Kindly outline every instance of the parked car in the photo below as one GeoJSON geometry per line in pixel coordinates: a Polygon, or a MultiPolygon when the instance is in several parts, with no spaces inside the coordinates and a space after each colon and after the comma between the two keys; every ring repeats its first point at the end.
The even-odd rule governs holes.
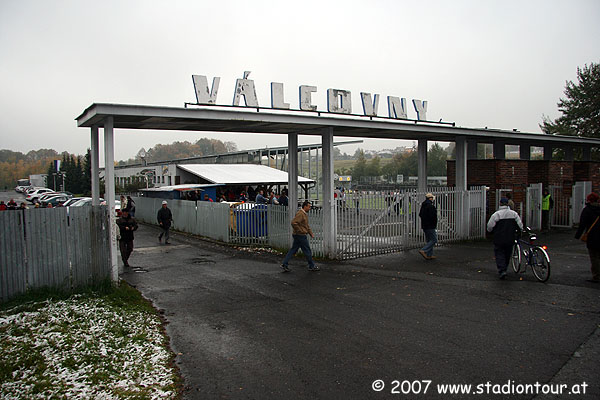
{"type": "MultiPolygon", "coordinates": [[[[92,204],[92,198],[90,197],[82,197],[84,198],[79,198],[78,201],[75,202],[70,204],[70,206],[76,207],[87,206],[91,206],[92,204]]],[[[100,199],[100,204],[103,204],[105,200],[101,198],[100,199]]]]}
{"type": "Polygon", "coordinates": [[[40,189],[47,189],[43,187],[37,187],[31,186],[26,189],[25,188],[25,192],[26,194],[30,194],[34,191],[40,189]]]}
{"type": "Polygon", "coordinates": [[[27,195],[26,200],[32,203],[36,202],[39,198],[42,195],[48,193],[53,193],[54,191],[50,189],[44,188],[42,189],[38,189],[33,191],[29,194],[27,195]]]}
{"type": "Polygon", "coordinates": [[[41,202],[45,201],[52,197],[61,196],[65,196],[70,199],[71,198],[73,197],[72,193],[68,192],[51,192],[42,195],[37,199],[41,202]]]}
{"type": "Polygon", "coordinates": [[[68,206],[71,206],[80,201],[84,199],[86,199],[86,197],[73,197],[69,199],[62,205],[66,207],[68,206]]]}
{"type": "Polygon", "coordinates": [[[46,207],[50,204],[54,207],[58,206],[60,204],[64,204],[69,198],[65,195],[61,195],[57,196],[51,197],[41,202],[42,206],[42,207],[46,207]]]}

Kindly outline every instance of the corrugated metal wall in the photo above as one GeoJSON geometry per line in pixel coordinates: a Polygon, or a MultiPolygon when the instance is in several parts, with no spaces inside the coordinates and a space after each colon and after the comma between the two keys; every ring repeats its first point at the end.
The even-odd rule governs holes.
{"type": "Polygon", "coordinates": [[[4,211],[0,213],[0,299],[5,300],[12,297],[16,294],[26,291],[26,260],[24,230],[23,217],[23,213],[15,211],[4,211]]]}
{"type": "Polygon", "coordinates": [[[0,213],[0,274],[0,298],[4,301],[29,289],[48,287],[69,290],[98,282],[110,277],[109,241],[107,228],[108,216],[106,207],[80,207],[10,211],[0,213]]]}

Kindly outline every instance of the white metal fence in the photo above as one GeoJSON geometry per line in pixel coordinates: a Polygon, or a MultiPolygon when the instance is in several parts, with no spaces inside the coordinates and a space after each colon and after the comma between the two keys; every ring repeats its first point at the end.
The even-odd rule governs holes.
{"type": "Polygon", "coordinates": [[[527,212],[525,222],[527,226],[534,230],[540,230],[542,227],[542,212],[541,208],[542,204],[542,183],[535,184],[531,184],[527,189],[527,196],[526,200],[527,206],[527,212]]]}
{"type": "Polygon", "coordinates": [[[585,205],[586,198],[588,194],[592,192],[592,181],[581,181],[576,183],[573,187],[571,205],[572,203],[571,212],[571,219],[574,224],[579,224],[581,213],[585,205]]]}
{"type": "MultiPolygon", "coordinates": [[[[425,199],[426,192],[406,191],[400,192],[355,192],[336,202],[337,236],[337,256],[342,259],[353,258],[392,252],[413,248],[423,245],[425,239],[419,216],[421,204],[425,199]]],[[[481,187],[466,191],[462,191],[451,188],[433,188],[429,191],[436,196],[435,203],[438,215],[438,239],[441,244],[460,240],[481,238],[485,237],[486,197],[485,187],[481,187]]]]}
{"type": "Polygon", "coordinates": [[[0,299],[4,301],[32,289],[47,287],[69,290],[82,286],[97,283],[110,277],[109,237],[107,208],[100,206],[95,207],[80,207],[45,209],[34,209],[0,212],[0,288],[0,299]]]}
{"type": "Polygon", "coordinates": [[[572,188],[555,185],[550,187],[549,192],[553,200],[553,206],[551,210],[550,221],[551,227],[561,227],[568,228],[573,226],[572,219],[573,217],[571,209],[572,195],[572,188]]]}
{"type": "MultiPolygon", "coordinates": [[[[398,251],[422,245],[425,241],[418,214],[426,193],[408,191],[393,193],[356,192],[336,201],[335,217],[336,225],[336,256],[341,259],[353,258],[398,251]]],[[[169,200],[169,206],[173,212],[174,229],[215,239],[228,243],[247,245],[267,245],[281,249],[287,249],[291,243],[291,229],[287,207],[276,205],[234,204],[169,200]]],[[[485,187],[480,187],[465,192],[450,188],[436,188],[431,190],[436,196],[436,205],[438,212],[438,236],[441,243],[485,237],[486,196],[485,187]]],[[[314,206],[309,213],[309,222],[315,237],[309,239],[314,256],[321,257],[325,255],[323,243],[323,209],[314,206]]],[[[156,225],[156,215],[163,199],[136,198],[136,219],[156,225]]]]}

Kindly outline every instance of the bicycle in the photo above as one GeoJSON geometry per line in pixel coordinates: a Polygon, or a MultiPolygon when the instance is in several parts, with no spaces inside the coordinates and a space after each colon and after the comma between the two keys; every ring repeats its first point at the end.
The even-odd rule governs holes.
{"type": "Polygon", "coordinates": [[[530,266],[536,279],[541,282],[546,282],[550,276],[550,259],[545,245],[540,246],[535,244],[537,237],[528,227],[524,230],[528,237],[526,241],[520,238],[516,239],[511,258],[511,265],[514,272],[518,274],[521,270],[522,265],[524,274],[527,266],[530,266]],[[526,261],[523,265],[523,259],[526,261]]]}

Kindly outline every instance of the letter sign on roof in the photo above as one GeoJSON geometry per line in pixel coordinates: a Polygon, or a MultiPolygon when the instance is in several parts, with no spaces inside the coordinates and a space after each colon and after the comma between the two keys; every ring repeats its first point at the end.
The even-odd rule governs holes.
{"type": "MultiPolygon", "coordinates": [[[[214,77],[211,90],[209,90],[207,77],[203,75],[192,75],[197,104],[204,105],[216,105],[219,86],[220,77],[214,77]]],[[[255,87],[254,81],[248,78],[251,71],[244,71],[243,78],[236,80],[233,102],[232,106],[240,106],[240,98],[244,96],[245,106],[260,108],[255,87]]],[[[346,114],[352,115],[352,100],[351,91],[339,89],[327,89],[327,111],[331,113],[346,114]]],[[[406,98],[387,96],[389,119],[408,119],[408,110],[406,98]]],[[[312,93],[317,92],[317,87],[310,85],[299,85],[299,108],[303,111],[317,111],[317,105],[312,103],[312,93]]],[[[363,111],[363,116],[377,117],[380,95],[366,92],[360,92],[363,111]]],[[[290,110],[290,104],[285,102],[283,83],[271,82],[271,109],[290,110]]],[[[417,116],[416,121],[432,122],[427,120],[427,112],[428,104],[427,100],[413,99],[412,103],[417,116]]]]}
{"type": "Polygon", "coordinates": [[[248,79],[248,77],[251,71],[245,71],[242,79],[236,79],[236,86],[234,94],[233,105],[237,106],[239,105],[241,96],[244,96],[246,106],[253,107],[258,107],[258,101],[254,84],[254,80],[248,79]]]}
{"type": "Polygon", "coordinates": [[[192,77],[196,95],[197,101],[200,104],[206,104],[215,105],[220,81],[220,77],[213,77],[212,89],[209,93],[207,77],[203,75],[193,75],[192,77]]]}
{"type": "Polygon", "coordinates": [[[317,106],[312,104],[311,93],[317,91],[317,86],[302,85],[299,87],[300,105],[300,109],[306,111],[315,111],[317,108],[317,106]]]}
{"type": "Polygon", "coordinates": [[[272,108],[277,109],[290,109],[290,103],[285,103],[284,96],[283,83],[271,82],[271,100],[272,108]]]}
{"type": "Polygon", "coordinates": [[[334,113],[351,114],[352,110],[351,99],[351,92],[346,90],[332,89],[328,89],[327,91],[328,111],[334,113]]]}

